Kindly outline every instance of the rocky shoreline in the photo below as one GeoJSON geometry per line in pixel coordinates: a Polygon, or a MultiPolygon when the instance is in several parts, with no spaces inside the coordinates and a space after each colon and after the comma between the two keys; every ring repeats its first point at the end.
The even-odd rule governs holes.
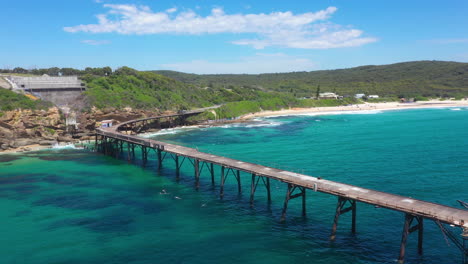
{"type": "Polygon", "coordinates": [[[139,118],[143,118],[159,114],[155,112],[135,110],[128,108],[121,110],[103,110],[93,109],[88,112],[78,113],[76,119],[77,124],[72,126],[67,126],[65,116],[56,106],[47,110],[18,110],[3,112],[0,118],[0,152],[15,152],[27,151],[51,147],[57,145],[72,144],[90,140],[94,140],[94,130],[98,126],[100,121],[112,119],[117,123],[139,118]]]}
{"type": "MultiPolygon", "coordinates": [[[[109,109],[111,110],[101,110],[94,108],[87,112],[82,112],[76,115],[77,126],[67,126],[65,116],[56,106],[47,110],[19,110],[4,112],[0,113],[0,153],[5,152],[17,152],[30,151],[70,144],[78,144],[94,140],[94,132],[102,120],[113,120],[117,123],[164,114],[171,114],[172,112],[161,113],[154,111],[133,110],[129,108],[121,110],[109,109]]],[[[216,120],[215,122],[201,123],[197,125],[208,126],[230,123],[247,122],[256,117],[287,115],[316,114],[322,114],[351,111],[386,110],[426,108],[451,107],[468,107],[468,101],[465,100],[461,101],[432,101],[409,104],[393,103],[380,103],[353,105],[349,106],[329,107],[298,109],[290,109],[278,111],[266,111],[249,114],[233,120],[216,120]]],[[[155,128],[148,128],[145,132],[154,132],[160,130],[155,128]]]]}

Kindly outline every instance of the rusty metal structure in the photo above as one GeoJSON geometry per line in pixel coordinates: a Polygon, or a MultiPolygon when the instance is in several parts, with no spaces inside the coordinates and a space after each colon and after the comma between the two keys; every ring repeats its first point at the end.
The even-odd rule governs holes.
{"type": "Polygon", "coordinates": [[[418,235],[418,253],[423,254],[424,220],[432,220],[438,225],[446,238],[451,240],[460,250],[463,264],[468,264],[468,210],[461,209],[392,194],[327,180],[320,178],[233,159],[208,153],[201,152],[196,149],[139,137],[135,135],[152,124],[159,128],[165,122],[169,122],[173,125],[182,125],[187,117],[201,113],[203,111],[188,111],[175,114],[128,121],[113,127],[96,129],[95,149],[99,152],[116,157],[126,156],[129,162],[135,159],[135,148],[141,148],[142,161],[143,165],[147,163],[149,152],[154,151],[160,169],[163,165],[164,161],[172,159],[175,164],[176,172],[176,179],[179,179],[181,166],[185,161],[189,161],[193,166],[194,170],[195,188],[199,188],[201,174],[204,170],[210,175],[212,185],[215,185],[215,174],[214,165],[220,166],[220,197],[224,196],[224,187],[227,177],[234,177],[237,182],[239,194],[242,190],[240,171],[251,175],[250,190],[250,204],[254,205],[254,197],[259,183],[266,188],[268,201],[271,202],[271,194],[270,181],[275,180],[288,184],[282,212],[281,220],[285,221],[289,200],[301,197],[302,203],[302,214],[306,216],[306,191],[326,193],[337,197],[337,204],[330,239],[334,241],[337,231],[338,221],[341,215],[351,211],[351,232],[356,233],[357,202],[364,203],[405,213],[398,263],[404,263],[406,245],[410,234],[417,231],[418,235]],[[460,228],[461,234],[455,234],[446,227],[446,225],[460,228]]]}

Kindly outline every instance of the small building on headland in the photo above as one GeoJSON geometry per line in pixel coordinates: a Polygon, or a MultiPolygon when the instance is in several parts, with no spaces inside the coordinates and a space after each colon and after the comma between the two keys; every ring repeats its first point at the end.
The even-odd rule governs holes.
{"type": "Polygon", "coordinates": [[[375,99],[379,98],[379,95],[370,95],[366,97],[369,99],[375,99]]]}
{"type": "Polygon", "coordinates": [[[355,94],[354,98],[355,97],[357,99],[361,99],[366,96],[364,95],[366,94],[355,94]]]}
{"type": "Polygon", "coordinates": [[[113,123],[113,120],[104,120],[100,122],[101,124],[101,126],[99,127],[103,128],[107,128],[112,127],[113,123]]]}

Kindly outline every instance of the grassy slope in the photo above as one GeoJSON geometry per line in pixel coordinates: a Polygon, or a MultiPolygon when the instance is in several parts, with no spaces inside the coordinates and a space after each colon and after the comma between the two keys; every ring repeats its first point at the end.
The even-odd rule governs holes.
{"type": "Polygon", "coordinates": [[[45,102],[40,100],[34,101],[25,96],[11,91],[6,89],[0,89],[0,111],[9,111],[17,109],[45,109],[53,105],[51,103],[45,102]]]}

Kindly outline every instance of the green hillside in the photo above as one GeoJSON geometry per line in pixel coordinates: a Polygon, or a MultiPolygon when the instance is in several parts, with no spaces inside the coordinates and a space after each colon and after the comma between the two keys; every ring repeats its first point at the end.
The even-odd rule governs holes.
{"type": "MultiPolygon", "coordinates": [[[[189,74],[170,71],[138,71],[124,66],[114,71],[109,67],[80,70],[68,68],[56,68],[28,70],[16,68],[8,73],[35,74],[45,72],[55,75],[78,75],[87,84],[84,101],[99,108],[116,108],[131,107],[136,109],[159,110],[176,110],[210,106],[220,104],[226,104],[217,111],[217,117],[231,117],[258,110],[273,110],[288,107],[308,107],[354,103],[351,99],[341,100],[301,100],[302,97],[314,97],[320,85],[320,92],[334,92],[351,97],[356,93],[377,94],[385,100],[395,100],[399,97],[455,97],[468,96],[468,63],[433,61],[419,61],[377,66],[364,66],[348,69],[251,75],[244,74],[204,75],[189,74]]],[[[0,95],[0,111],[17,108],[40,108],[42,103],[33,101],[4,89],[0,95]]]]}
{"type": "Polygon", "coordinates": [[[118,108],[129,107],[141,109],[176,110],[210,106],[229,102],[248,101],[250,100],[257,101],[274,99],[286,102],[291,101],[295,101],[295,98],[285,93],[271,92],[264,92],[258,89],[253,88],[237,87],[228,88],[218,87],[203,87],[174,80],[165,76],[150,72],[142,72],[127,67],[123,67],[118,69],[109,76],[102,76],[89,74],[82,76],[82,80],[86,82],[87,86],[86,96],[91,104],[99,108],[118,108]]]}
{"type": "Polygon", "coordinates": [[[258,89],[291,93],[297,96],[313,96],[319,84],[322,91],[336,92],[341,95],[352,95],[357,93],[376,94],[383,96],[400,96],[405,97],[417,95],[439,97],[462,95],[468,96],[468,63],[437,61],[416,61],[388,65],[372,66],[364,66],[348,69],[330,70],[306,72],[278,73],[253,75],[243,74],[229,74],[203,75],[189,74],[171,71],[155,71],[155,72],[183,82],[192,84],[201,87],[253,87],[258,89]]]}

